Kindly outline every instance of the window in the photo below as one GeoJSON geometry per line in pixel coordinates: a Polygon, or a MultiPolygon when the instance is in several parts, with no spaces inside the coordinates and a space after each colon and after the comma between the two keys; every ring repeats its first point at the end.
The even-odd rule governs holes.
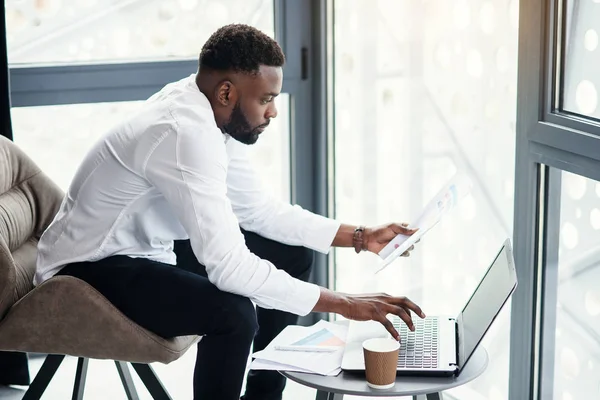
{"type": "MultiPolygon", "coordinates": [[[[554,399],[573,399],[600,396],[600,354],[597,350],[600,337],[600,287],[600,252],[597,245],[600,240],[600,209],[598,205],[600,196],[600,182],[567,172],[562,172],[562,181],[560,199],[560,226],[558,256],[558,272],[555,310],[556,314],[554,354],[554,399]]],[[[549,265],[545,268],[554,268],[549,265]]]]}
{"type": "Polygon", "coordinates": [[[290,116],[290,96],[285,93],[281,93],[275,100],[278,112],[277,118],[273,119],[269,126],[261,136],[257,143],[251,146],[249,150],[249,154],[252,162],[266,189],[270,191],[275,197],[284,201],[290,201],[291,192],[290,171],[290,137],[291,129],[290,125],[291,121],[290,116]]]}
{"type": "Polygon", "coordinates": [[[140,107],[142,102],[128,102],[98,103],[13,108],[12,113],[14,140],[39,166],[42,170],[64,190],[68,188],[69,184],[84,156],[94,143],[114,125],[118,123],[140,107]]]}
{"type": "Polygon", "coordinates": [[[598,104],[600,92],[600,78],[597,72],[600,68],[600,48],[598,50],[600,30],[600,2],[593,0],[565,0],[567,14],[566,23],[564,59],[565,68],[564,75],[564,109],[567,111],[600,119],[600,108],[598,104]]]}
{"type": "Polygon", "coordinates": [[[596,276],[598,231],[598,183],[600,179],[600,139],[598,135],[598,87],[597,70],[599,65],[598,38],[600,4],[595,0],[520,0],[522,11],[519,38],[519,87],[516,153],[515,210],[515,258],[519,286],[512,299],[510,366],[510,398],[561,399],[596,396],[600,393],[597,364],[598,323],[598,294],[593,283],[596,276]]]}
{"type": "Polygon", "coordinates": [[[109,2],[102,0],[7,0],[6,7],[8,54],[10,63],[65,63],[116,60],[129,60],[197,57],[201,47],[211,33],[223,25],[234,22],[250,24],[274,36],[273,0],[212,0],[208,1],[190,0],[113,0],[109,2]]]}
{"type": "MultiPolygon", "coordinates": [[[[400,259],[375,276],[379,257],[345,249],[335,252],[335,284],[337,289],[348,292],[382,291],[398,295],[406,295],[421,305],[428,314],[457,315],[505,239],[512,236],[515,135],[518,1],[477,1],[380,1],[370,2],[344,0],[335,2],[334,10],[335,160],[335,215],[340,221],[357,224],[410,221],[453,173],[459,171],[467,173],[475,185],[473,194],[428,234],[409,259],[400,259]]],[[[486,337],[484,344],[493,361],[483,377],[450,393],[461,399],[482,398],[507,399],[510,306],[507,306],[486,337]]]]}

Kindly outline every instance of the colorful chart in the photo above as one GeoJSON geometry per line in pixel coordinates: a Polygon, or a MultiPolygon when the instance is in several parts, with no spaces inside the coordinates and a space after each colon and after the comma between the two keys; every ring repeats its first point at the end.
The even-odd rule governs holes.
{"type": "Polygon", "coordinates": [[[336,336],[330,331],[324,328],[292,344],[292,346],[344,346],[345,344],[343,340],[336,336]]]}

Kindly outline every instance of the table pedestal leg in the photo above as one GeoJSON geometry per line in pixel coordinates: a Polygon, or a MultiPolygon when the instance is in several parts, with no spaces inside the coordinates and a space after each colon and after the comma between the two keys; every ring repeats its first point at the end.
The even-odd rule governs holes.
{"type": "Polygon", "coordinates": [[[333,393],[320,390],[317,390],[316,400],[343,400],[343,394],[337,393],[333,393]]]}
{"type": "Polygon", "coordinates": [[[441,392],[436,392],[438,393],[431,393],[424,395],[417,395],[413,396],[413,400],[443,400],[443,396],[441,392]]]}

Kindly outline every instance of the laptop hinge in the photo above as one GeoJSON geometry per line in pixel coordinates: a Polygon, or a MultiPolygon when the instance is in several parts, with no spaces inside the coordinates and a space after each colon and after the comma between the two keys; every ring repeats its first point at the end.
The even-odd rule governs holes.
{"type": "Polygon", "coordinates": [[[458,370],[458,362],[460,359],[459,354],[460,350],[459,343],[459,332],[458,325],[456,319],[452,318],[451,318],[455,323],[455,336],[456,356],[456,363],[450,364],[456,367],[458,370]]]}
{"type": "Polygon", "coordinates": [[[455,341],[456,355],[455,353],[457,363],[449,363],[449,366],[453,366],[457,368],[458,370],[459,350],[458,331],[458,326],[455,318],[449,318],[451,317],[447,318],[451,321],[454,321],[455,325],[455,330],[454,328],[455,334],[455,341]]]}

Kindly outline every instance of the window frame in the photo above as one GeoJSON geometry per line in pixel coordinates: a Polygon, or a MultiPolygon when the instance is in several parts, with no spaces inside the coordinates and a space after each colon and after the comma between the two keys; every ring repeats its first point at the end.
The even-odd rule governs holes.
{"type": "Polygon", "coordinates": [[[561,11],[565,0],[520,0],[517,107],[517,128],[515,181],[514,250],[519,286],[513,297],[511,315],[509,398],[553,399],[554,355],[556,312],[557,286],[557,271],[561,191],[561,171],[566,171],[600,181],[600,125],[597,120],[562,111],[562,81],[564,40],[560,36],[566,17],[561,11]]]}

